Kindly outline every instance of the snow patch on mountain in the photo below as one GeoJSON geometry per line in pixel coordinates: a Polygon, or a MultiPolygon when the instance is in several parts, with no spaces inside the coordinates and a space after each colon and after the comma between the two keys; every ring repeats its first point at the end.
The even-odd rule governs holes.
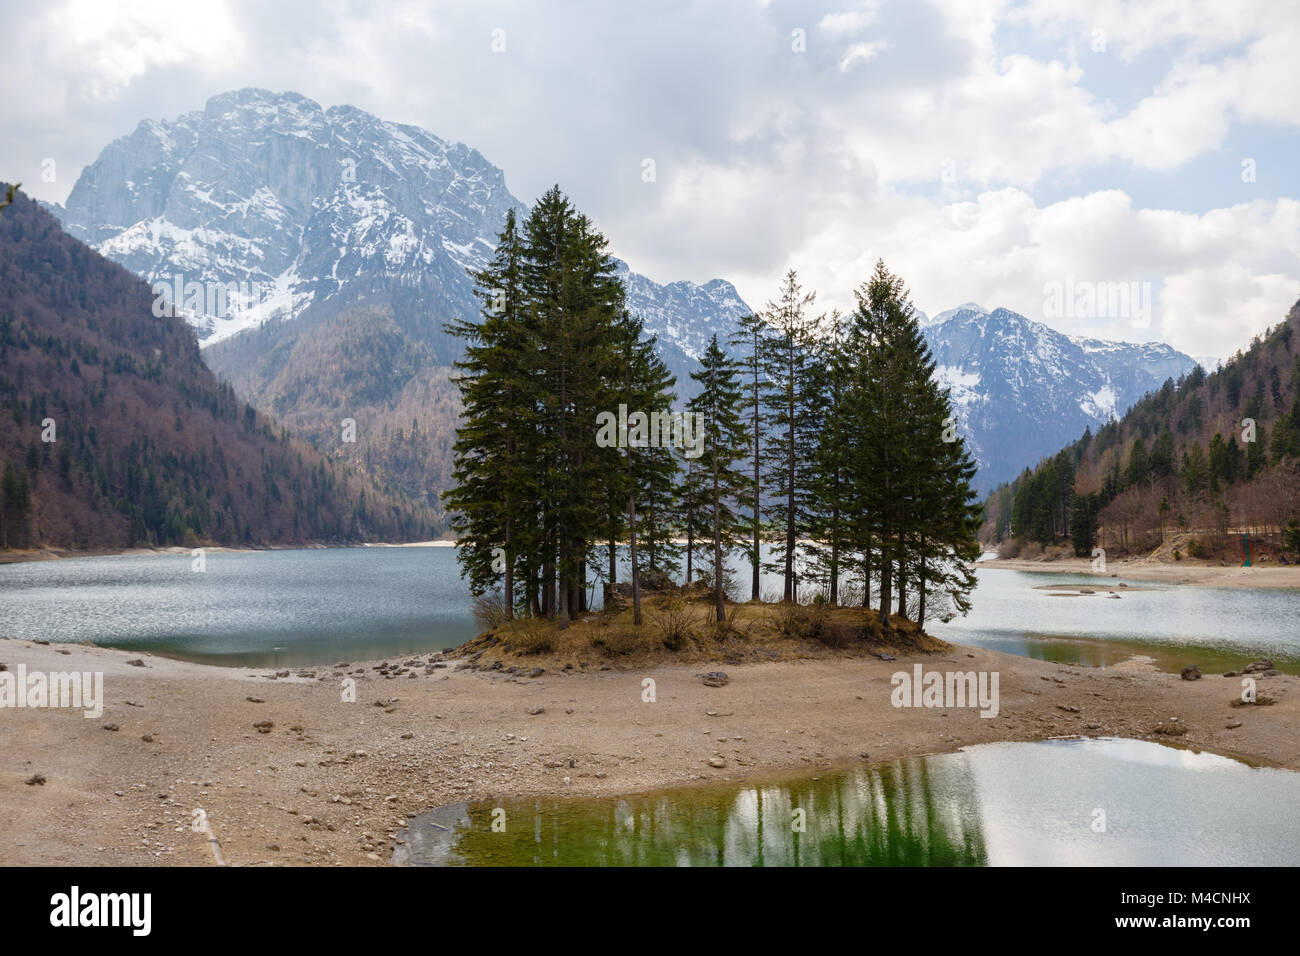
{"type": "Polygon", "coordinates": [[[1192,369],[1193,359],[1159,343],[1125,343],[1069,336],[1002,307],[988,311],[972,302],[941,313],[922,330],[936,362],[936,376],[950,387],[959,427],[980,467],[976,488],[985,492],[1078,438],[1087,427],[1094,430],[1122,414],[1144,394],[1192,369]]]}
{"type": "MultiPolygon", "coordinates": [[[[203,108],[169,121],[144,120],[134,132],[111,143],[81,175],[65,207],[50,206],[68,231],[152,283],[232,283],[259,290],[254,299],[220,311],[180,307],[206,347],[273,319],[291,319],[337,298],[362,299],[397,295],[424,321],[441,322],[478,311],[468,270],[481,270],[490,260],[509,209],[526,216],[528,208],[507,190],[503,172],[475,150],[416,127],[388,122],[349,105],[325,109],[300,94],[247,89],[214,96],[203,108]]],[[[714,332],[723,342],[749,308],[727,281],[657,283],[617,263],[627,282],[629,310],[640,315],[672,366],[699,358],[714,332]]]]}

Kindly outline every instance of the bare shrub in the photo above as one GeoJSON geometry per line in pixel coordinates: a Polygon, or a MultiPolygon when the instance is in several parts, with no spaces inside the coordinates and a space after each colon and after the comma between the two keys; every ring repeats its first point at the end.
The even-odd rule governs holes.
{"type": "Polygon", "coordinates": [[[486,630],[494,630],[508,621],[503,592],[494,591],[471,597],[471,613],[478,625],[486,630]]]}
{"type": "Polygon", "coordinates": [[[773,609],[775,628],[783,637],[798,639],[807,636],[808,626],[808,611],[802,606],[793,602],[782,602],[775,605],[773,609]]]}
{"type": "Polygon", "coordinates": [[[695,622],[695,614],[690,605],[678,597],[670,597],[661,604],[659,612],[654,616],[654,624],[665,648],[674,651],[682,649],[691,636],[695,622]]]}
{"type": "Polygon", "coordinates": [[[864,593],[862,583],[856,580],[850,580],[842,584],[839,590],[839,606],[844,607],[861,607],[864,600],[864,593]]]}
{"type": "Polygon", "coordinates": [[[840,636],[831,626],[831,609],[829,603],[824,600],[815,600],[805,611],[805,623],[807,638],[831,646],[840,646],[840,636]]]}

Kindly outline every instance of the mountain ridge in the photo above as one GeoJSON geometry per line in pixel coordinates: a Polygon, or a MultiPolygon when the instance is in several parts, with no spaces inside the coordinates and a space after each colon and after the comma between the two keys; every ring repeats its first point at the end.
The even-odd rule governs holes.
{"type": "MultiPolygon", "coordinates": [[[[526,215],[527,207],[507,190],[504,173],[475,150],[413,126],[385,121],[353,106],[321,106],[300,94],[248,89],[220,94],[174,121],[147,120],[108,146],[77,182],[62,213],[70,230],[168,293],[204,341],[204,358],[253,403],[330,442],[331,452],[365,463],[365,448],[342,448],[332,437],[338,422],[311,421],[285,404],[285,384],[273,381],[295,350],[300,337],[339,327],[335,319],[352,309],[383,316],[425,358],[390,390],[395,397],[416,381],[437,392],[431,379],[446,375],[460,348],[441,327],[449,319],[478,313],[468,270],[484,266],[509,208],[526,215]],[[208,314],[208,297],[186,303],[185,282],[235,284],[233,316],[208,314]]],[[[984,491],[1090,424],[1098,425],[1183,368],[1169,348],[1071,338],[1002,308],[989,312],[969,301],[930,318],[917,312],[940,369],[960,403],[958,419],[982,466],[977,485],[984,491]],[[1041,381],[1044,395],[1009,394],[989,378],[991,371],[1014,378],[1035,364],[1039,346],[1072,355],[1062,371],[1081,376],[1068,402],[1052,378],[1041,381]],[[970,323],[990,314],[1027,344],[1023,356],[993,355],[970,332],[970,323]],[[1033,421],[1042,441],[1017,438],[1015,422],[1033,421]],[[1056,424],[1040,413],[1045,407],[1065,417],[1056,424]]],[[[725,343],[750,308],[728,280],[656,282],[616,260],[627,287],[627,307],[641,317],[685,398],[694,387],[689,375],[713,334],[725,343]]],[[[445,445],[451,423],[429,418],[422,423],[392,418],[399,398],[387,412],[370,406],[350,410],[380,428],[415,427],[437,448],[445,445]]],[[[447,470],[437,465],[426,474],[385,474],[409,492],[421,481],[441,482],[447,470]]]]}
{"type": "Polygon", "coordinates": [[[1161,343],[1126,343],[1071,336],[1002,307],[987,311],[970,303],[937,315],[921,328],[936,363],[936,374],[950,389],[958,420],[981,467],[975,487],[982,492],[1018,474],[1026,462],[1033,462],[1061,447],[1060,435],[1078,435],[1087,427],[1097,428],[1128,409],[1141,397],[1195,367],[1195,360],[1161,343]]]}

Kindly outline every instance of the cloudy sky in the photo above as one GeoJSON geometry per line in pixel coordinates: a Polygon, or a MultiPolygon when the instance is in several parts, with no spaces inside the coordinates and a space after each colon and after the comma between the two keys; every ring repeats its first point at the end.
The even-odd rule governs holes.
{"type": "Polygon", "coordinates": [[[1280,319],[1300,295],[1300,7],[1290,0],[1028,0],[616,2],[265,3],[260,0],[63,0],[37,5],[0,0],[7,33],[0,82],[5,104],[0,174],[39,198],[60,202],[103,146],[147,118],[175,118],[219,92],[249,86],[296,91],[328,106],[345,103],[470,144],[504,169],[511,191],[528,203],[556,181],[612,240],[613,251],[656,280],[729,278],[752,305],[763,305],[788,267],[797,268],[823,308],[851,308],[853,290],[880,256],[907,280],[917,307],[932,314],[967,301],[1011,308],[1068,332],[1134,340],[1162,339],[1196,356],[1226,356],[1280,319]],[[1052,288],[1117,282],[1151,283],[1152,318],[1053,307],[1052,288]],[[53,158],[54,181],[42,181],[42,162],[53,158]]]}

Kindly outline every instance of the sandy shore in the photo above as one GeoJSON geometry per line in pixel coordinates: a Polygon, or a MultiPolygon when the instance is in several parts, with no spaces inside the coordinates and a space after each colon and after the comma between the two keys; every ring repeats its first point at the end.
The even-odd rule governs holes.
{"type": "Polygon", "coordinates": [[[1265,565],[1247,568],[1194,563],[1189,561],[1172,564],[1137,559],[1131,560],[1109,561],[1105,574],[1094,574],[1087,558],[1063,558],[1051,561],[1011,559],[992,559],[979,562],[976,567],[1034,572],[1093,575],[1101,579],[1115,577],[1172,584],[1232,588],[1300,588],[1300,566],[1265,565]]]}
{"type": "Polygon", "coordinates": [[[271,671],[216,667],[98,648],[0,640],[0,663],[29,671],[102,671],[105,711],[97,720],[68,709],[0,708],[0,864],[212,865],[211,847],[189,825],[194,808],[205,810],[228,865],[379,864],[388,861],[405,817],[453,801],[553,793],[612,795],[721,779],[739,780],[782,771],[803,772],[1003,740],[1033,740],[1069,734],[1145,737],[1300,770],[1300,677],[1260,677],[1259,692],[1278,701],[1272,706],[1231,707],[1240,681],[1215,675],[1189,682],[1138,663],[1095,671],[958,646],[950,654],[729,665],[729,685],[705,687],[693,666],[516,677],[494,672],[419,667],[393,680],[356,661],[357,703],[342,703],[335,668],[314,668],[316,676],[269,679],[271,671]],[[1000,713],[990,720],[972,708],[894,708],[890,675],[916,663],[930,670],[988,670],[1000,674],[1000,713]],[[1151,734],[1176,716],[1187,733],[1178,739],[1151,734]],[[643,678],[656,681],[656,702],[642,702],[643,678]],[[270,733],[257,732],[254,723],[270,720],[270,733]],[[39,773],[44,785],[25,783],[39,773]]]}

